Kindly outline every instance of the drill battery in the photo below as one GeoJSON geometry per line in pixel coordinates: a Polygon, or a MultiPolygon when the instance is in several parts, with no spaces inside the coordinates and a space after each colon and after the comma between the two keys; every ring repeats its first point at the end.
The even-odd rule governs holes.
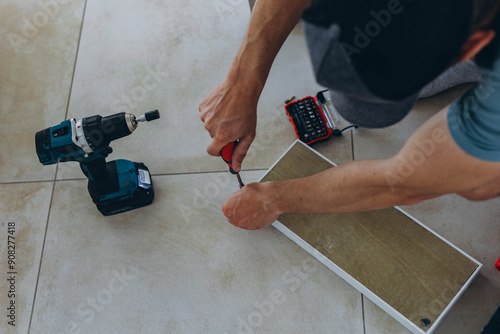
{"type": "Polygon", "coordinates": [[[108,176],[107,182],[99,182],[88,180],[88,190],[91,197],[98,210],[105,216],[112,215],[132,210],[152,204],[154,197],[154,189],[149,169],[142,163],[119,159],[106,163],[107,174],[108,176]]]}

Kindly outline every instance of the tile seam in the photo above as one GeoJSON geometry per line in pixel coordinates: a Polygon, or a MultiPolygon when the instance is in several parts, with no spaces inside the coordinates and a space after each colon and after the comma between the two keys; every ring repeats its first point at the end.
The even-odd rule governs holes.
{"type": "Polygon", "coordinates": [[[361,294],[362,310],[363,329],[363,334],[366,334],[366,330],[365,315],[364,297],[364,296],[365,295],[361,294]]]}
{"type": "MultiPolygon", "coordinates": [[[[230,173],[227,171],[201,171],[199,172],[185,172],[187,173],[179,172],[167,173],[151,174],[152,177],[165,176],[171,176],[192,175],[214,174],[230,173]]],[[[88,180],[84,177],[78,177],[76,178],[55,179],[57,180],[55,181],[81,181],[88,180]]],[[[265,168],[259,169],[261,168],[257,169],[251,169],[243,170],[242,173],[249,172],[253,172],[260,171],[264,172],[268,170],[268,168],[264,169],[265,168]]],[[[40,182],[53,182],[51,181],[37,181],[40,182]]],[[[24,182],[24,183],[28,183],[31,181],[26,181],[28,182],[24,182]]]]}
{"type": "Polygon", "coordinates": [[[87,5],[87,0],[85,0],[84,5],[81,22],[79,35],[78,36],[78,41],[75,55],[75,59],[72,72],[71,81],[69,89],[68,99],[67,100],[65,116],[63,121],[67,119],[68,117],[69,112],[69,108],[71,100],[72,91],[74,83],[75,74],[78,58],[78,56],[80,48],[81,38],[82,36],[84,23],[87,5]]]}
{"type": "Polygon", "coordinates": [[[19,181],[1,182],[0,181],[0,185],[20,185],[24,184],[43,183],[47,183],[54,182],[55,179],[51,179],[53,180],[35,180],[19,181]]]}
{"type": "MultiPolygon", "coordinates": [[[[32,323],[35,307],[36,299],[38,291],[38,287],[40,276],[42,266],[46,240],[50,218],[54,195],[58,172],[59,166],[59,162],[56,166],[56,170],[54,174],[52,190],[51,195],[44,234],[39,264],[33,299],[30,317],[28,327],[28,334],[31,332],[32,323]]],[[[75,54],[75,60],[73,66],[70,86],[69,89],[68,98],[66,106],[66,110],[64,119],[67,119],[71,98],[77,61],[80,48],[81,39],[85,17],[87,5],[87,0],[85,0],[82,13],[82,16],[78,38],[77,46],[75,54]]]]}
{"type": "MultiPolygon", "coordinates": [[[[35,288],[32,305],[31,312],[29,320],[28,329],[28,334],[30,333],[31,329],[32,321],[34,313],[36,299],[38,290],[38,286],[39,282],[43,257],[45,246],[46,239],[51,212],[53,201],[54,194],[55,190],[56,180],[55,175],[54,177],[51,194],[47,216],[43,239],[41,252],[40,254],[40,258],[35,286],[35,288]]],[[[56,171],[57,175],[57,173],[57,166],[56,171]]]]}

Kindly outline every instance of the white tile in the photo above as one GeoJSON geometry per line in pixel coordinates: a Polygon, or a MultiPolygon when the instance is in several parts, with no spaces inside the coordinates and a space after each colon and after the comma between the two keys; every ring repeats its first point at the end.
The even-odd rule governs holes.
{"type": "MultiPolygon", "coordinates": [[[[85,333],[239,333],[363,333],[360,294],[272,227],[259,231],[245,231],[228,224],[221,212],[221,205],[230,194],[238,189],[236,178],[228,173],[154,177],[156,200],[151,206],[111,217],[103,217],[98,213],[85,190],[85,181],[58,181],[56,185],[32,326],[32,333],[74,332],[78,329],[85,333]]],[[[242,178],[247,182],[258,180],[264,171],[243,173],[242,178]]]]}
{"type": "Polygon", "coordinates": [[[35,149],[35,132],[60,123],[65,117],[83,12],[84,0],[73,1],[65,3],[52,1],[53,5],[46,7],[39,4],[51,2],[31,0],[26,1],[0,0],[0,7],[0,79],[0,141],[2,145],[0,152],[0,182],[43,180],[53,180],[55,173],[55,166],[43,166],[39,163],[35,149]]]}
{"type": "MultiPolygon", "coordinates": [[[[231,1],[214,2],[174,1],[149,1],[146,6],[143,2],[129,0],[120,2],[119,7],[114,0],[89,2],[87,6],[69,111],[69,117],[81,118],[97,114],[106,115],[123,111],[139,114],[152,109],[160,109],[161,118],[149,124],[141,124],[132,136],[110,143],[114,150],[109,159],[125,158],[146,163],[153,174],[188,173],[226,170],[226,166],[220,159],[208,156],[205,149],[211,140],[199,117],[198,105],[217,83],[224,79],[245,32],[250,14],[248,3],[231,1]]],[[[293,128],[284,111],[284,100],[293,95],[300,97],[316,94],[320,87],[315,83],[301,28],[297,27],[285,44],[277,58],[259,103],[257,137],[243,165],[246,170],[268,168],[296,138],[293,128]]],[[[83,177],[78,167],[74,168],[67,164],[61,164],[58,173],[58,179],[79,178],[83,177]]],[[[336,149],[337,154],[343,157],[351,154],[350,138],[346,137],[336,149]]]]}
{"type": "Polygon", "coordinates": [[[40,261],[53,185],[52,181],[28,184],[7,184],[0,185],[0,248],[1,267],[0,302],[2,306],[2,316],[0,322],[0,332],[7,334],[19,334],[28,332],[40,261]],[[8,318],[7,314],[11,315],[11,311],[6,309],[11,305],[12,300],[15,308],[13,318],[8,318]],[[9,257],[15,262],[9,264],[9,257]],[[12,275],[15,280],[9,281],[12,275]],[[9,325],[11,320],[15,326],[9,325]]]}
{"type": "MultiPolygon", "coordinates": [[[[224,169],[224,163],[218,159],[209,157],[205,151],[209,141],[209,136],[199,118],[198,104],[214,85],[224,78],[244,33],[249,16],[248,4],[241,3],[222,8],[211,2],[177,1],[153,1],[145,2],[128,0],[119,2],[113,1],[92,1],[87,5],[69,112],[69,116],[80,118],[96,114],[107,115],[124,111],[138,115],[152,109],[159,109],[162,118],[152,123],[142,124],[129,138],[124,138],[111,144],[115,152],[110,158],[114,160],[118,157],[145,162],[155,174],[224,169]]],[[[83,176],[78,170],[68,169],[68,164],[61,166],[59,178],[71,178],[83,176]]]]}

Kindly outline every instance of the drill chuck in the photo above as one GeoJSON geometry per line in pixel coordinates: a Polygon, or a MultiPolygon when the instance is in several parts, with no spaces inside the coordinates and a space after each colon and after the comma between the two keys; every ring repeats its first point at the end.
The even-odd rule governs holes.
{"type": "Polygon", "coordinates": [[[117,139],[127,136],[133,132],[137,126],[133,119],[133,115],[126,113],[120,113],[103,117],[97,115],[82,119],[81,123],[81,127],[83,131],[83,135],[91,149],[94,151],[109,146],[110,142],[117,139]]]}

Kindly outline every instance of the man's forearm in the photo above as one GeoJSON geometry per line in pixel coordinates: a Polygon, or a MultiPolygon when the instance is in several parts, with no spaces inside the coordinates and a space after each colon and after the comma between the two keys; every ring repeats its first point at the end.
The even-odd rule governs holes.
{"type": "Polygon", "coordinates": [[[466,192],[476,188],[489,185],[500,177],[500,164],[480,160],[469,155],[456,145],[449,131],[445,118],[446,110],[443,110],[428,121],[412,135],[402,150],[395,156],[389,159],[361,160],[348,163],[309,177],[282,182],[269,182],[264,193],[269,196],[266,200],[273,203],[280,213],[289,212],[316,213],[340,213],[380,209],[400,205],[408,205],[445,194],[466,192]]]}
{"type": "Polygon", "coordinates": [[[232,81],[244,80],[262,89],[266,81],[273,62],[276,56],[287,37],[300,19],[302,12],[311,4],[311,0],[259,0],[255,4],[246,34],[229,72],[228,76],[232,81]]]}
{"type": "Polygon", "coordinates": [[[219,155],[222,148],[229,143],[239,139],[239,143],[233,153],[233,168],[238,171],[255,137],[257,120],[257,104],[273,62],[279,50],[292,29],[297,24],[304,9],[308,7],[311,0],[259,0],[255,5],[246,34],[234,60],[224,81],[217,85],[199,105],[200,118],[205,124],[205,128],[213,139],[207,147],[207,153],[214,156],[219,155]]]}
{"type": "Polygon", "coordinates": [[[347,163],[308,177],[281,182],[271,182],[267,185],[269,192],[275,203],[281,213],[291,212],[310,213],[344,213],[380,209],[403,204],[411,204],[411,200],[401,192],[392,191],[383,174],[389,167],[389,160],[381,159],[379,160],[363,160],[347,163]]]}

